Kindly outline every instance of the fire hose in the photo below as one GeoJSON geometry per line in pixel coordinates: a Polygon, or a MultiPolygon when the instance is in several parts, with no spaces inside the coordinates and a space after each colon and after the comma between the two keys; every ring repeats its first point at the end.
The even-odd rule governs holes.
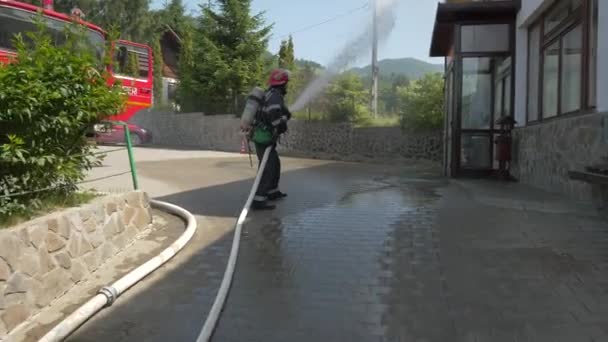
{"type": "MultiPolygon", "coordinates": [[[[192,238],[197,228],[196,220],[193,215],[184,209],[168,203],[157,201],[151,201],[153,206],[184,218],[187,222],[187,229],[175,242],[160,254],[126,275],[110,286],[103,287],[98,294],[57,325],[40,339],[39,342],[51,342],[62,341],[100,310],[113,304],[120,295],[175,256],[192,238]]],[[[197,342],[209,341],[218,322],[230,289],[238,256],[243,223],[247,217],[256,192],[259,185],[271,151],[273,147],[268,147],[265,152],[249,196],[236,224],[234,237],[228,262],[223,279],[214,302],[198,338],[197,342]]]]}
{"type": "Polygon", "coordinates": [[[39,340],[39,342],[49,342],[62,341],[91,317],[104,308],[110,306],[120,295],[175,256],[192,238],[197,228],[197,223],[195,217],[186,210],[175,205],[159,201],[152,200],[151,202],[154,207],[176,215],[184,219],[187,223],[187,227],[185,231],[176,241],[157,256],[148,261],[120,279],[110,286],[103,287],[96,296],[83,305],[56,326],[39,340]]]}
{"type": "Polygon", "coordinates": [[[219,319],[230,289],[238,257],[239,250],[242,231],[242,227],[247,217],[256,192],[258,188],[271,151],[273,146],[266,148],[258,172],[248,198],[241,212],[236,224],[232,247],[223,279],[214,302],[198,338],[196,342],[206,342],[210,340],[219,319]]]}

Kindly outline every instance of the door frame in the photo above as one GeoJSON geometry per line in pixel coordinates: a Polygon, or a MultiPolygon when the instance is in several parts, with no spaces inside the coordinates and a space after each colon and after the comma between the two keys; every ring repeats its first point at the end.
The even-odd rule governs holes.
{"type": "Polygon", "coordinates": [[[450,152],[452,158],[450,167],[452,177],[480,177],[492,175],[496,170],[494,167],[494,137],[498,132],[495,126],[494,107],[495,97],[494,74],[491,75],[491,108],[489,108],[491,121],[489,129],[462,129],[462,99],[464,78],[463,67],[463,60],[466,58],[481,58],[486,57],[493,58],[511,58],[511,65],[510,70],[511,78],[510,115],[514,114],[514,100],[516,79],[515,78],[515,22],[512,20],[496,20],[494,21],[480,21],[460,23],[455,25],[455,42],[454,50],[455,52],[453,66],[454,70],[454,77],[453,104],[453,119],[450,128],[452,130],[451,139],[452,148],[450,152]],[[509,51],[501,52],[461,52],[461,27],[471,25],[492,25],[494,24],[505,24],[509,25],[509,51]],[[488,134],[489,146],[490,167],[486,169],[462,168],[462,136],[467,133],[473,133],[488,134]]]}

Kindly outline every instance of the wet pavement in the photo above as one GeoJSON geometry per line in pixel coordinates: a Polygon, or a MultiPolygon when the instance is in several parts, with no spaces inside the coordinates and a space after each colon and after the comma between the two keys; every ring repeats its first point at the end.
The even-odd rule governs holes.
{"type": "MultiPolygon", "coordinates": [[[[447,182],[420,165],[389,166],[310,161],[293,159],[284,161],[283,189],[291,195],[272,213],[254,213],[246,224],[233,286],[213,341],[608,341],[608,225],[588,206],[521,186],[478,181],[447,182]]],[[[192,243],[173,261],[84,326],[69,341],[195,341],[222,279],[232,239],[232,226],[251,185],[253,174],[245,158],[203,158],[141,162],[139,168],[144,179],[164,183],[162,199],[181,205],[196,214],[201,228],[192,243]]]]}

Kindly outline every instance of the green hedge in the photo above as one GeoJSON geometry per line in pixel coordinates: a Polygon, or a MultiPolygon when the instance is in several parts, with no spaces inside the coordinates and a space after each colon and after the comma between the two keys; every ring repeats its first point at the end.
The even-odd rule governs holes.
{"type": "Polygon", "coordinates": [[[109,87],[103,61],[98,60],[86,38],[85,29],[73,23],[65,30],[65,44],[56,47],[51,37],[42,25],[38,25],[38,31],[15,37],[17,52],[16,63],[0,66],[0,218],[27,213],[42,206],[45,199],[59,191],[64,195],[76,190],[76,183],[84,178],[85,172],[97,163],[85,138],[85,133],[97,122],[105,117],[119,113],[124,106],[125,98],[119,84],[109,87]],[[4,196],[33,191],[29,194],[9,197],[4,196]],[[47,188],[55,189],[50,191],[38,191],[47,188]]]}

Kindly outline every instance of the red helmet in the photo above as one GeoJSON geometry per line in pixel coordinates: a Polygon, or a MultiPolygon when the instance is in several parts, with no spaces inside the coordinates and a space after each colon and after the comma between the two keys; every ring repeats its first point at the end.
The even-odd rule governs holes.
{"type": "Polygon", "coordinates": [[[269,85],[272,86],[278,86],[283,85],[289,82],[290,76],[290,72],[286,70],[282,69],[276,69],[271,72],[271,73],[269,81],[269,85]]]}

